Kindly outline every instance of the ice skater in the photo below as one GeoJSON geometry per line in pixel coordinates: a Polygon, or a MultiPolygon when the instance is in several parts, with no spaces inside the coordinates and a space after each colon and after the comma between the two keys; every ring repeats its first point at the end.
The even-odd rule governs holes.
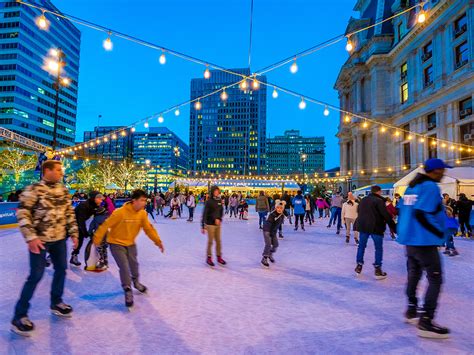
{"type": "Polygon", "coordinates": [[[212,259],[212,249],[214,242],[216,245],[216,250],[217,262],[221,265],[226,265],[226,261],[222,257],[221,232],[221,226],[223,215],[223,208],[220,196],[220,189],[216,186],[212,186],[210,192],[210,198],[206,201],[202,217],[202,228],[201,230],[202,234],[208,234],[207,253],[206,263],[213,268],[215,265],[212,259]]]}
{"type": "Polygon", "coordinates": [[[304,218],[306,206],[306,203],[301,190],[297,191],[297,195],[293,198],[292,203],[294,210],[295,222],[295,226],[294,230],[297,231],[298,229],[298,223],[300,222],[302,231],[305,231],[304,224],[304,218]]]}
{"type": "Polygon", "coordinates": [[[273,255],[276,251],[279,245],[277,236],[277,232],[280,228],[284,220],[285,216],[285,209],[286,201],[276,200],[275,203],[275,210],[270,213],[268,217],[263,224],[263,233],[265,245],[264,250],[262,256],[261,264],[268,269],[269,265],[268,260],[272,263],[276,262],[273,255]]]}
{"type": "Polygon", "coordinates": [[[146,293],[147,287],[140,283],[139,276],[139,265],[137,259],[137,249],[135,241],[139,233],[142,228],[147,235],[164,254],[164,246],[157,232],[150,223],[148,219],[147,213],[144,208],[147,202],[147,195],[145,191],[141,190],[136,190],[132,192],[131,201],[126,203],[120,208],[115,211],[98,229],[94,235],[93,242],[98,248],[107,232],[107,239],[110,249],[119,269],[121,283],[125,296],[125,303],[126,307],[130,308],[134,306],[133,293],[131,287],[133,282],[133,287],[141,293],[146,293]]]}
{"type": "Polygon", "coordinates": [[[71,238],[74,248],[78,248],[78,229],[69,193],[66,187],[62,184],[63,178],[63,168],[61,162],[53,160],[46,160],[42,165],[42,180],[26,188],[20,196],[20,203],[17,214],[20,230],[27,243],[29,251],[30,273],[16,305],[13,318],[11,322],[12,331],[23,336],[30,336],[35,327],[28,317],[28,312],[35,289],[43,276],[46,265],[46,253],[50,254],[54,269],[54,273],[50,296],[50,309],[53,314],[63,317],[71,317],[73,310],[71,306],[63,302],[62,298],[65,284],[67,264],[67,250],[66,241],[67,235],[71,238]]]}

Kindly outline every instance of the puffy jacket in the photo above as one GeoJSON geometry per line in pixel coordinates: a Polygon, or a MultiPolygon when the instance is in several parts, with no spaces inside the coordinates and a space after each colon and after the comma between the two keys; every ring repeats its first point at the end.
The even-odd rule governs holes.
{"type": "Polygon", "coordinates": [[[439,246],[445,244],[447,235],[446,230],[446,222],[447,218],[442,201],[440,190],[436,182],[424,174],[418,174],[410,183],[401,201],[397,229],[398,235],[397,242],[404,245],[415,246],[439,246]]]}
{"type": "Polygon", "coordinates": [[[223,212],[223,208],[221,199],[210,198],[208,201],[206,201],[202,217],[202,219],[201,224],[203,228],[206,225],[215,225],[216,220],[221,220],[222,222],[223,212]]]}
{"type": "Polygon", "coordinates": [[[472,210],[473,202],[465,197],[459,199],[456,204],[457,211],[460,218],[468,219],[472,210]]]}
{"type": "Polygon", "coordinates": [[[284,221],[285,215],[284,213],[280,214],[278,212],[274,211],[273,212],[269,214],[266,220],[264,221],[263,226],[263,231],[265,232],[269,232],[272,236],[276,235],[277,231],[284,221]]]}
{"type": "Polygon", "coordinates": [[[270,208],[268,198],[265,196],[258,196],[256,200],[256,210],[257,212],[261,212],[270,211],[270,208]]]}
{"type": "Polygon", "coordinates": [[[94,200],[98,192],[91,192],[88,200],[81,202],[74,210],[80,235],[83,237],[88,237],[88,232],[87,228],[86,223],[95,213],[98,207],[94,200]]]}
{"type": "Polygon", "coordinates": [[[341,216],[343,220],[346,218],[353,219],[357,219],[358,215],[358,203],[357,203],[354,201],[352,201],[352,205],[348,202],[343,203],[342,209],[341,216]]]}
{"type": "Polygon", "coordinates": [[[59,183],[50,183],[43,180],[26,188],[19,198],[20,202],[17,212],[17,216],[20,230],[27,242],[35,239],[39,239],[43,242],[53,242],[65,239],[67,235],[74,237],[78,237],[78,231],[75,217],[69,193],[66,187],[59,183]]]}
{"type": "Polygon", "coordinates": [[[297,215],[305,214],[306,203],[305,200],[302,195],[298,195],[293,198],[292,203],[294,210],[294,214],[297,215]]]}
{"type": "Polygon", "coordinates": [[[386,208],[385,201],[383,197],[376,194],[370,194],[363,198],[360,203],[358,208],[357,229],[360,232],[380,235],[384,235],[387,223],[391,229],[395,229],[395,224],[392,218],[386,208]]]}
{"type": "Polygon", "coordinates": [[[321,198],[318,198],[316,201],[316,207],[319,209],[329,208],[329,206],[325,200],[321,198]]]}

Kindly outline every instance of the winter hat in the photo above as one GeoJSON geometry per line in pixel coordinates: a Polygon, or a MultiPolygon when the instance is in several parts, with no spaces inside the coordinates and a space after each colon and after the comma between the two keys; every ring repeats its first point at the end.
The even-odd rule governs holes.
{"type": "Polygon", "coordinates": [[[286,201],[282,200],[276,200],[275,202],[275,206],[280,206],[280,205],[284,207],[286,206],[286,201]]]}

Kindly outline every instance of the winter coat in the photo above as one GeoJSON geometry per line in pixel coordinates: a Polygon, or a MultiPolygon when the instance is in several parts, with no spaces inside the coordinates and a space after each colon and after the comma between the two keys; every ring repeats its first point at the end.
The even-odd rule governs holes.
{"type": "Polygon", "coordinates": [[[356,227],[359,232],[380,235],[384,234],[387,223],[391,229],[395,229],[395,225],[392,218],[386,209],[384,197],[372,193],[362,199],[359,205],[357,222],[356,223],[356,227]]]}
{"type": "Polygon", "coordinates": [[[359,204],[354,201],[352,201],[352,206],[348,201],[343,204],[342,209],[341,216],[344,221],[346,217],[347,218],[356,220],[358,216],[358,205],[359,204]]]}
{"type": "Polygon", "coordinates": [[[232,197],[229,199],[229,203],[231,207],[237,207],[239,203],[237,197],[232,197]]]}
{"type": "Polygon", "coordinates": [[[292,206],[292,200],[291,196],[285,193],[282,198],[286,203],[285,209],[290,209],[292,206]]]}
{"type": "Polygon", "coordinates": [[[67,236],[78,237],[78,229],[69,193],[66,187],[59,183],[51,183],[41,180],[41,181],[27,187],[20,196],[17,217],[20,230],[27,242],[35,239],[39,239],[43,242],[53,242],[65,239],[67,236]]]}
{"type": "Polygon", "coordinates": [[[271,235],[274,236],[276,235],[277,231],[284,221],[285,215],[284,213],[280,214],[278,212],[274,211],[268,215],[268,216],[266,220],[264,221],[263,226],[263,231],[266,232],[270,232],[271,235]]]}
{"type": "Polygon", "coordinates": [[[256,200],[256,211],[259,212],[266,212],[270,211],[270,207],[269,205],[268,198],[265,196],[258,196],[258,198],[256,200]]]}
{"type": "Polygon", "coordinates": [[[397,215],[397,210],[393,205],[392,203],[388,203],[390,204],[386,205],[387,210],[391,216],[393,220],[393,218],[397,215]]]}
{"type": "Polygon", "coordinates": [[[331,207],[335,207],[342,208],[343,200],[342,196],[338,195],[334,195],[332,198],[331,203],[331,207]]]}
{"type": "Polygon", "coordinates": [[[305,206],[305,210],[306,212],[310,212],[312,210],[311,201],[309,198],[306,198],[305,201],[306,205],[305,206]]]}
{"type": "Polygon", "coordinates": [[[98,207],[95,202],[95,198],[98,193],[91,193],[89,198],[85,201],[81,202],[74,210],[80,235],[83,237],[87,237],[88,233],[86,225],[87,220],[89,220],[95,213],[98,207]]]}
{"type": "Polygon", "coordinates": [[[447,218],[437,182],[432,179],[427,175],[419,173],[409,184],[401,201],[397,229],[398,235],[397,242],[404,245],[415,246],[439,246],[445,244],[447,235],[446,230],[446,222],[447,218]]]}
{"type": "Polygon", "coordinates": [[[186,202],[186,206],[190,208],[192,208],[196,207],[196,201],[194,195],[189,195],[187,198],[186,202]]]}
{"type": "Polygon", "coordinates": [[[222,221],[223,215],[223,208],[222,204],[221,199],[209,198],[205,204],[201,222],[203,229],[205,225],[216,225],[216,220],[222,221]]]}
{"type": "Polygon", "coordinates": [[[292,202],[294,209],[294,214],[296,215],[300,215],[305,214],[306,202],[302,195],[298,195],[293,198],[292,202]]]}
{"type": "Polygon", "coordinates": [[[473,201],[470,200],[466,198],[461,198],[461,199],[457,201],[456,206],[457,212],[459,216],[459,218],[465,219],[469,219],[473,204],[473,201]]]}
{"type": "Polygon", "coordinates": [[[107,210],[107,212],[109,216],[114,212],[115,208],[115,206],[113,202],[110,197],[107,196],[106,198],[105,196],[104,203],[107,210]]]}
{"type": "Polygon", "coordinates": [[[325,200],[321,198],[318,198],[316,201],[316,207],[319,209],[329,208],[329,206],[325,200]]]}

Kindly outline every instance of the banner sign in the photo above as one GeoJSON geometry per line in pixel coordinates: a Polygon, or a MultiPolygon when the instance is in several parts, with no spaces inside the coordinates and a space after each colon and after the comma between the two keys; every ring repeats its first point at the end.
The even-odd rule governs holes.
{"type": "Polygon", "coordinates": [[[19,204],[18,202],[7,202],[3,203],[0,203],[0,226],[6,225],[15,224],[17,223],[17,219],[16,214],[19,204]]]}

